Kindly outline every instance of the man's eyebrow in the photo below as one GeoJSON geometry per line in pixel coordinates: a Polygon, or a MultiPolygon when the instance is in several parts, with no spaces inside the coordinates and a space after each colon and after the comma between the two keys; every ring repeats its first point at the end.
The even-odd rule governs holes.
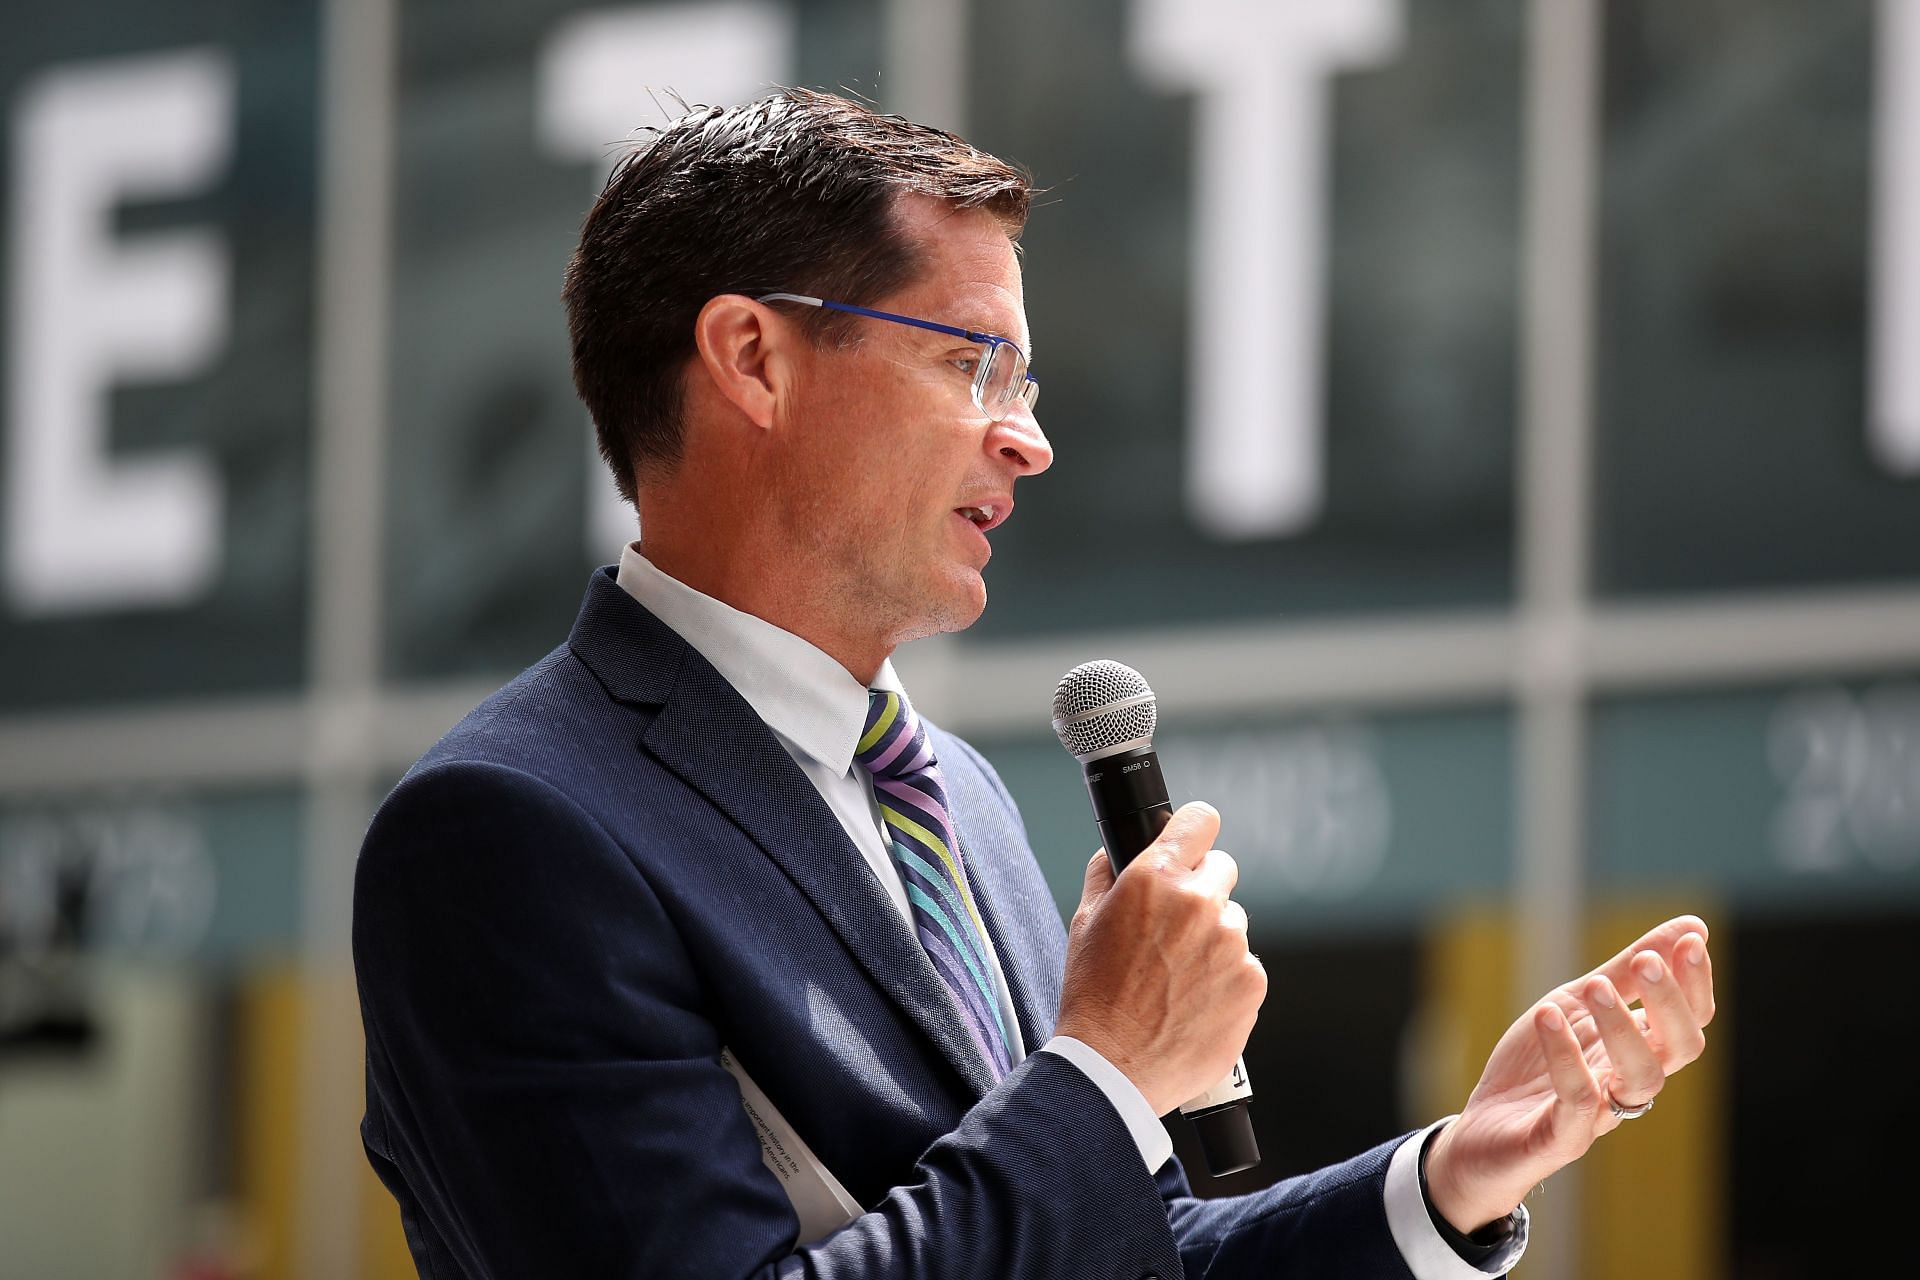
{"type": "Polygon", "coordinates": [[[988,334],[1004,338],[1020,347],[1030,364],[1034,362],[1034,351],[1029,337],[1028,342],[1023,343],[1014,338],[1006,331],[992,325],[966,324],[961,326],[972,332],[988,334]]]}

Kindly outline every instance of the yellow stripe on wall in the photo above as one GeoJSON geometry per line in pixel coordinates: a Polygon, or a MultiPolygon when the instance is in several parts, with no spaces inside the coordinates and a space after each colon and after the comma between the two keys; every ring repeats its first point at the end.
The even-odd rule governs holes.
{"type": "MultiPolygon", "coordinates": [[[[359,1046],[334,1046],[323,1060],[302,1051],[309,995],[296,970],[290,967],[256,973],[242,980],[237,1013],[237,1190],[250,1265],[248,1274],[266,1280],[300,1280],[296,1230],[302,1162],[300,1148],[300,1082],[302,1070],[333,1065],[345,1055],[358,1062],[359,1046]]],[[[395,1201],[363,1159],[356,1164],[356,1194],[360,1200],[357,1280],[412,1280],[417,1274],[406,1246],[395,1201]]]]}
{"type": "Polygon", "coordinates": [[[239,1185],[236,1190],[254,1274],[272,1280],[295,1276],[294,1230],[299,1163],[297,1095],[303,1011],[298,979],[290,968],[255,973],[242,980],[237,1007],[236,1132],[239,1185]]]}
{"type": "MultiPolygon", "coordinates": [[[[1583,1161],[1582,1249],[1588,1280],[1632,1277],[1636,1280],[1714,1280],[1728,1275],[1728,1133],[1730,1045],[1726,1016],[1730,947],[1712,946],[1720,1013],[1707,1029],[1707,1048],[1702,1057],[1665,1083],[1654,1111],[1602,1138],[1583,1161]]],[[[1712,930],[1717,914],[1698,900],[1613,902],[1589,913],[1588,952],[1595,960],[1615,953],[1657,922],[1688,911],[1702,916],[1712,930]]]]}

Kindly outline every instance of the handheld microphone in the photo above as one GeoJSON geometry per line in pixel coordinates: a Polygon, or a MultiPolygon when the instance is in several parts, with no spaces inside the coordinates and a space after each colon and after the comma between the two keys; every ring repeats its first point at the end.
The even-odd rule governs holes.
{"type": "MultiPolygon", "coordinates": [[[[1117,661],[1099,660],[1076,667],[1061,679],[1054,694],[1052,726],[1062,745],[1083,766],[1096,824],[1116,876],[1160,834],[1174,812],[1151,739],[1157,722],[1155,696],[1140,673],[1117,661]]],[[[1210,1176],[1219,1177],[1256,1166],[1260,1158],[1248,1111],[1251,1089],[1242,1058],[1219,1084],[1178,1107],[1193,1123],[1210,1176]]]]}

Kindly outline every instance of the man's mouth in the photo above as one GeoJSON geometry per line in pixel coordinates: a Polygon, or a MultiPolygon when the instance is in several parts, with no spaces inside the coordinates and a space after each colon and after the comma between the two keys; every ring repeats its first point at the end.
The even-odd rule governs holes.
{"type": "Polygon", "coordinates": [[[995,502],[977,505],[963,506],[956,508],[957,513],[971,521],[983,531],[994,528],[1005,521],[1011,510],[1011,502],[995,502]]]}

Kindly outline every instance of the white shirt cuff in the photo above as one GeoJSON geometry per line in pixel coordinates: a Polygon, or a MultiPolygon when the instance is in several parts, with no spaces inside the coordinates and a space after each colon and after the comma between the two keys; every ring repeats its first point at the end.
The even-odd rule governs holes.
{"type": "Polygon", "coordinates": [[[1506,1275],[1517,1263],[1526,1249],[1530,1217],[1524,1204],[1514,1210],[1515,1229],[1506,1246],[1479,1268],[1461,1259],[1433,1225],[1419,1183],[1419,1156],[1429,1135],[1458,1117],[1448,1116],[1409,1138],[1393,1153],[1385,1179],[1384,1192],[1385,1209],[1392,1236],[1415,1280],[1482,1280],[1486,1276],[1506,1275]]]}
{"type": "Polygon", "coordinates": [[[1107,1096],[1131,1135],[1149,1174],[1155,1173],[1172,1155],[1172,1141],[1165,1128],[1137,1087],[1099,1052],[1072,1037],[1056,1036],[1042,1048],[1066,1059],[1074,1065],[1107,1096]]]}

